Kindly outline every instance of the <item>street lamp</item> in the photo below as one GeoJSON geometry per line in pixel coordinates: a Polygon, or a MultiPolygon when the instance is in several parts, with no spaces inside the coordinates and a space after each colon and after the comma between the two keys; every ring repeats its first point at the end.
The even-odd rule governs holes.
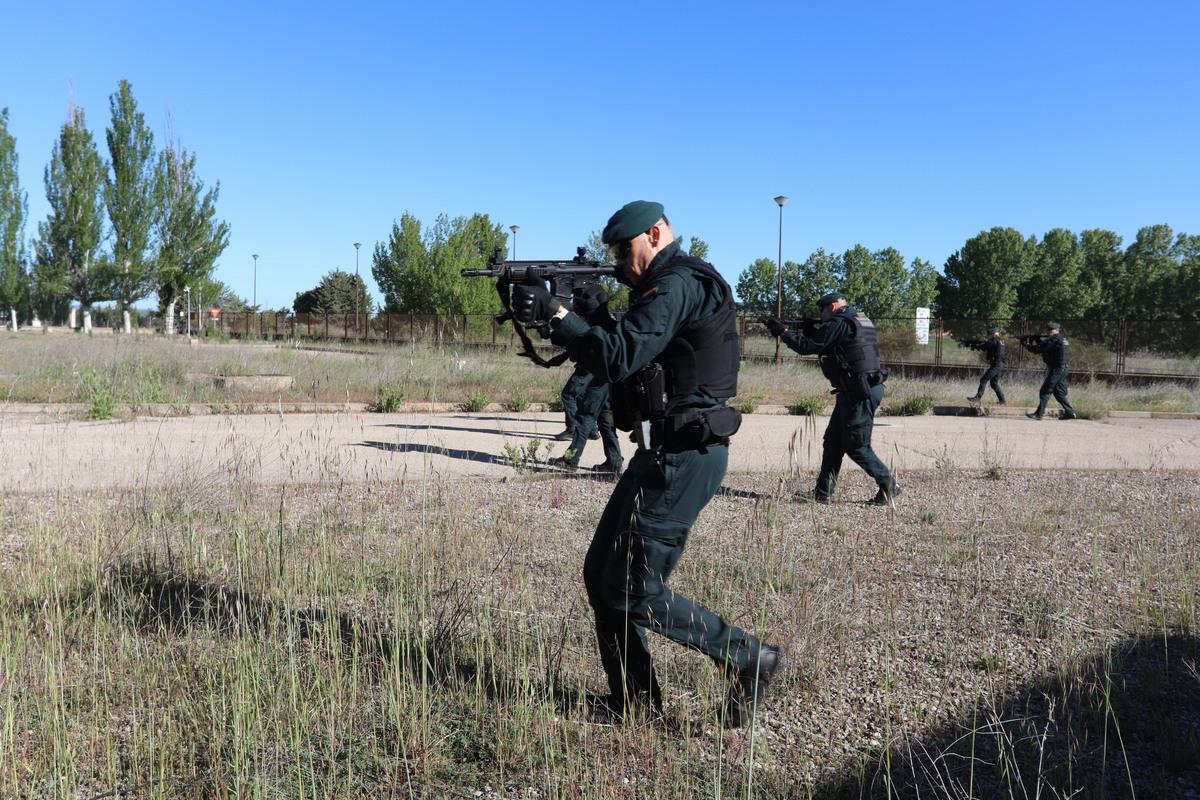
{"type": "MultiPolygon", "coordinates": [[[[776,318],[782,318],[782,219],[783,207],[789,198],[785,196],[778,196],[774,198],[779,207],[779,245],[777,265],[777,301],[776,318]]],[[[780,348],[780,337],[777,337],[775,359],[776,363],[780,363],[781,359],[780,348]]]]}
{"type": "Polygon", "coordinates": [[[356,308],[355,322],[356,336],[357,338],[359,331],[360,292],[359,287],[359,250],[362,244],[358,242],[353,244],[356,250],[356,267],[354,291],[355,292],[356,308]]]}
{"type": "Polygon", "coordinates": [[[512,260],[516,260],[516,255],[517,251],[516,246],[516,239],[517,233],[520,227],[519,225],[511,225],[509,228],[513,235],[513,251],[512,260]]]}
{"type": "MultiPolygon", "coordinates": [[[[256,278],[258,254],[253,254],[254,263],[252,305],[252,312],[254,315],[253,319],[257,324],[257,312],[256,289],[256,278]]],[[[258,328],[256,324],[254,328],[258,328]]]]}

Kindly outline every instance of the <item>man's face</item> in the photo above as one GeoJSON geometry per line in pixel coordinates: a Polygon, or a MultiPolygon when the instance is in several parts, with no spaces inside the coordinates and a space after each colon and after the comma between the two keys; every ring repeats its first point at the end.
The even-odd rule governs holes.
{"type": "Polygon", "coordinates": [[[839,299],[833,303],[819,308],[819,317],[822,322],[827,322],[835,314],[837,310],[847,305],[845,299],[839,299]]]}
{"type": "Polygon", "coordinates": [[[657,253],[673,241],[673,235],[670,228],[661,221],[647,231],[627,240],[612,246],[612,253],[615,263],[630,284],[637,286],[641,284],[650,265],[657,253]]]}

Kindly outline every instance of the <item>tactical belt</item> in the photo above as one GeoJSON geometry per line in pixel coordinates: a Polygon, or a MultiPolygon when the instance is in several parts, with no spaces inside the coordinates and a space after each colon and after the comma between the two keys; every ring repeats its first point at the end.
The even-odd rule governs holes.
{"type": "Polygon", "coordinates": [[[643,421],[635,430],[635,440],[641,449],[663,452],[680,452],[699,449],[710,446],[729,445],[730,437],[740,428],[741,412],[723,405],[704,408],[686,409],[661,419],[643,421]]]}

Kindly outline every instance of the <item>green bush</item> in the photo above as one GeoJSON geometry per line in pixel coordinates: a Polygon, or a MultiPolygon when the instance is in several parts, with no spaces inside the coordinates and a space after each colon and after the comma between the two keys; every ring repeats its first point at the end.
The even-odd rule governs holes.
{"type": "Polygon", "coordinates": [[[728,405],[733,408],[744,414],[753,414],[757,409],[760,398],[752,396],[737,397],[729,401],[728,405]]]}
{"type": "Polygon", "coordinates": [[[524,391],[518,390],[511,397],[509,407],[513,412],[520,413],[528,410],[533,401],[533,397],[524,391]]]}
{"type": "Polygon", "coordinates": [[[823,396],[819,395],[802,395],[792,404],[788,406],[788,410],[791,415],[808,416],[817,416],[825,407],[825,400],[823,396]]]}
{"type": "Polygon", "coordinates": [[[483,411],[490,402],[490,398],[486,393],[481,390],[474,390],[468,396],[466,407],[469,412],[476,413],[483,411]]]}
{"type": "Polygon", "coordinates": [[[934,399],[924,396],[907,398],[898,404],[889,405],[882,409],[880,413],[886,416],[916,416],[930,413],[934,404],[934,399]]]}
{"type": "Polygon", "coordinates": [[[380,413],[393,413],[399,410],[406,401],[406,395],[397,385],[379,385],[376,399],[367,405],[368,411],[380,413]]]}

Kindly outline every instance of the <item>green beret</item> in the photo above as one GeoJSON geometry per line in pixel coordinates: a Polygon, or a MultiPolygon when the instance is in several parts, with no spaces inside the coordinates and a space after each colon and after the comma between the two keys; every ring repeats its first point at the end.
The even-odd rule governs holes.
{"type": "Polygon", "coordinates": [[[1047,322],[1044,329],[1049,330],[1060,329],[1061,327],[1058,322],[1047,322]]]}
{"type": "Polygon", "coordinates": [[[650,229],[663,217],[665,207],[660,203],[640,200],[628,203],[612,215],[602,233],[602,243],[610,245],[630,239],[650,229]]]}
{"type": "Polygon", "coordinates": [[[998,333],[1000,332],[998,328],[988,328],[986,332],[989,335],[993,334],[998,333]]]}
{"type": "Polygon", "coordinates": [[[831,292],[822,296],[817,302],[818,308],[821,308],[830,305],[839,300],[844,299],[844,294],[837,292],[831,292]]]}

